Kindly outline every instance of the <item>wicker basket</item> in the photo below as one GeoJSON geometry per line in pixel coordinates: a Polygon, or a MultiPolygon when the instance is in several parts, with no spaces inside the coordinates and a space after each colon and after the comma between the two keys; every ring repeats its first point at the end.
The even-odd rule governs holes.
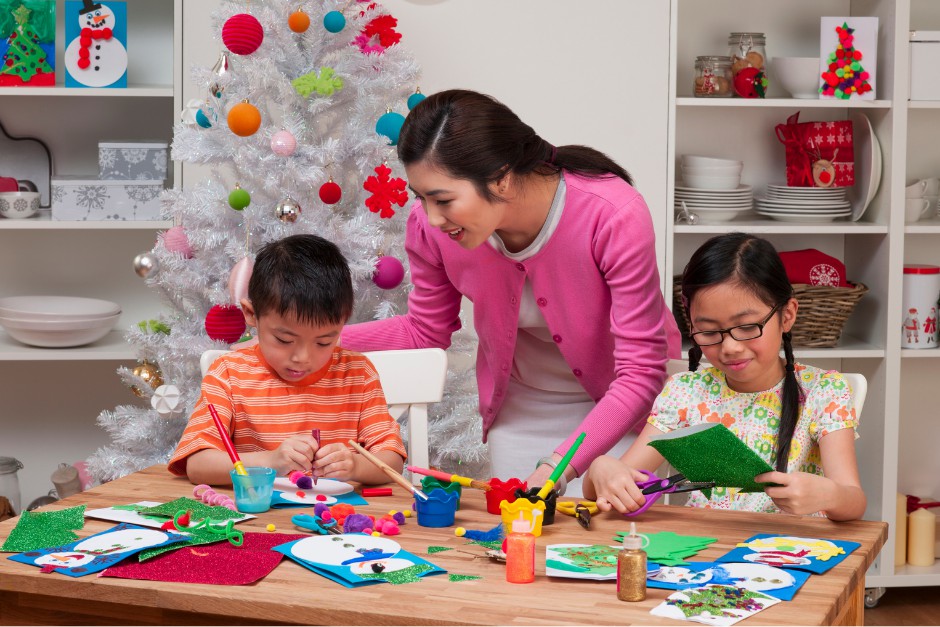
{"type": "MultiPolygon", "coordinates": [[[[861,298],[870,290],[863,283],[856,283],[853,287],[845,288],[799,284],[793,284],[794,296],[799,302],[797,321],[792,330],[793,346],[816,347],[835,347],[841,335],[844,324],[861,298]]],[[[687,337],[689,325],[685,310],[681,305],[681,276],[675,276],[674,281],[673,311],[681,332],[687,337]]]]}

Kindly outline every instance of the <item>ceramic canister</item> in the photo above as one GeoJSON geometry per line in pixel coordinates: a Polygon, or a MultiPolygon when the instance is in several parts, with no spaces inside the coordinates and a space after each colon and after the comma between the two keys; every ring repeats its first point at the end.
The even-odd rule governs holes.
{"type": "Polygon", "coordinates": [[[937,324],[938,320],[938,300],[940,300],[940,266],[917,264],[909,264],[904,266],[902,289],[902,297],[903,309],[902,314],[901,347],[910,349],[936,348],[938,344],[937,324]]]}

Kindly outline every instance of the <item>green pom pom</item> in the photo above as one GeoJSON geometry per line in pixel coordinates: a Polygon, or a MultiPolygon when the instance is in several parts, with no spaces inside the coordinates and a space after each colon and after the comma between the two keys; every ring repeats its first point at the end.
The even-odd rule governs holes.
{"type": "Polygon", "coordinates": [[[247,207],[250,203],[250,194],[243,189],[236,187],[229,195],[228,200],[229,206],[235,210],[240,211],[247,207]]]}

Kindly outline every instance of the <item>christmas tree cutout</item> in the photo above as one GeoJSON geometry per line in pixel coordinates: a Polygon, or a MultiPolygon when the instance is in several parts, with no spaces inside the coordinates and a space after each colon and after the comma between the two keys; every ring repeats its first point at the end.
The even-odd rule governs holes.
{"type": "Polygon", "coordinates": [[[41,45],[42,39],[31,19],[32,10],[21,4],[18,8],[12,11],[16,26],[7,39],[7,47],[0,64],[0,86],[20,86],[24,85],[47,86],[54,85],[54,70],[48,59],[49,55],[41,45]]]}
{"type": "Polygon", "coordinates": [[[863,58],[862,52],[854,47],[854,35],[855,29],[848,26],[847,21],[835,28],[839,41],[836,50],[830,53],[828,60],[828,69],[822,73],[823,84],[818,91],[824,96],[832,97],[840,99],[848,99],[854,95],[861,95],[873,90],[869,82],[870,74],[863,66],[861,62],[863,58]]]}

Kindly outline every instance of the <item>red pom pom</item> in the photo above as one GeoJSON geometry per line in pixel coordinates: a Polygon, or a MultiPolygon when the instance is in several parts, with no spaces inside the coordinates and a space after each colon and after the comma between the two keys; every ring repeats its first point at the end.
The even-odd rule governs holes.
{"type": "Polygon", "coordinates": [[[250,14],[241,13],[231,16],[225,23],[222,30],[222,40],[226,47],[235,54],[242,55],[247,55],[256,51],[263,41],[263,29],[259,21],[250,14]]]}
{"type": "Polygon", "coordinates": [[[205,328],[209,337],[215,340],[223,341],[230,344],[240,339],[246,328],[244,317],[240,309],[234,305],[214,305],[209,311],[205,320],[205,328]]]}
{"type": "Polygon", "coordinates": [[[327,499],[326,495],[322,494],[318,494],[317,496],[316,494],[316,500],[319,501],[326,501],[327,499]]]}
{"type": "Polygon", "coordinates": [[[340,186],[331,180],[323,184],[319,190],[319,196],[322,202],[326,204],[336,204],[341,199],[342,191],[340,186]]]}
{"type": "Polygon", "coordinates": [[[182,527],[186,527],[189,525],[191,517],[191,512],[187,511],[183,516],[179,517],[178,522],[182,527]]]}
{"type": "Polygon", "coordinates": [[[296,492],[296,496],[297,496],[300,498],[304,498],[306,495],[304,491],[299,490],[296,492]]]}
{"type": "Polygon", "coordinates": [[[80,58],[77,62],[78,67],[82,69],[87,69],[90,65],[90,61],[86,58],[80,58]]]}

